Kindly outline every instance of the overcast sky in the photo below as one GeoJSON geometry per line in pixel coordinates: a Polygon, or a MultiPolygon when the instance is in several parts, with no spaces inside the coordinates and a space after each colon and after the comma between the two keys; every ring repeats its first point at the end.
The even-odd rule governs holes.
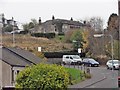
{"type": "Polygon", "coordinates": [[[4,13],[6,18],[9,19],[11,19],[11,17],[15,17],[13,18],[21,23],[24,23],[29,22],[31,18],[39,19],[37,18],[41,17],[42,21],[50,20],[54,14],[55,18],[66,19],[70,19],[72,16],[74,20],[82,20],[90,17],[97,16],[98,16],[104,19],[104,26],[108,25],[107,24],[107,21],[109,17],[112,13],[117,13],[118,15],[118,6],[117,1],[119,0],[0,0],[0,13],[4,13]]]}

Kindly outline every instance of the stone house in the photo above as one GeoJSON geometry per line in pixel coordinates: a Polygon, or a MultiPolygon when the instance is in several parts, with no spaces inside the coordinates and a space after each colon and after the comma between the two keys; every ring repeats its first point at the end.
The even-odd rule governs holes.
{"type": "Polygon", "coordinates": [[[30,30],[31,33],[56,33],[57,34],[62,33],[66,33],[68,31],[78,29],[85,28],[86,26],[86,24],[84,23],[82,23],[78,21],[73,21],[73,19],[69,20],[62,19],[58,19],[52,18],[52,20],[48,20],[42,23],[41,20],[41,18],[39,18],[39,25],[38,25],[35,27],[31,29],[30,30]]]}
{"type": "Polygon", "coordinates": [[[30,52],[20,49],[12,48],[0,47],[0,88],[2,88],[8,86],[14,86],[15,84],[16,75],[23,69],[26,67],[24,66],[27,66],[40,63],[41,61],[41,59],[37,57],[33,54],[30,52]]]}

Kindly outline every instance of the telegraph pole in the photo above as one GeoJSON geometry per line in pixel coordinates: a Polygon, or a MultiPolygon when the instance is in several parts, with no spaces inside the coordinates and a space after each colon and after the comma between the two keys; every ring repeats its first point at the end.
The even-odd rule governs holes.
{"type": "Polygon", "coordinates": [[[14,18],[12,16],[12,20],[13,30],[13,47],[15,47],[15,36],[14,33],[15,35],[14,28],[14,18]]]}
{"type": "Polygon", "coordinates": [[[4,24],[3,26],[4,23],[3,22],[4,14],[0,14],[0,38],[1,36],[0,43],[1,45],[0,46],[2,47],[2,34],[3,28],[4,24]]]}
{"type": "MultiPolygon", "coordinates": [[[[118,24],[119,30],[119,44],[118,47],[119,45],[118,53],[119,53],[120,53],[120,0],[118,0],[118,20],[119,26],[118,24]]],[[[120,55],[118,54],[119,56],[118,57],[120,61],[120,55]]]]}

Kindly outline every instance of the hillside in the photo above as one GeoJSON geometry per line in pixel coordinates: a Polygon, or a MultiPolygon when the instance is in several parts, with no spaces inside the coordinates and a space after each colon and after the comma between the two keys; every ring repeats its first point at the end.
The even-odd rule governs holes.
{"type": "MultiPolygon", "coordinates": [[[[15,47],[20,47],[18,48],[26,49],[30,51],[36,50],[37,52],[38,47],[41,47],[43,52],[47,52],[62,51],[71,50],[72,48],[72,44],[65,43],[60,41],[61,40],[55,39],[40,38],[33,37],[29,35],[17,35],[19,34],[15,35],[15,47]]],[[[13,42],[13,38],[12,37],[14,36],[10,35],[2,35],[3,45],[7,46],[8,47],[13,47],[13,43],[11,42],[13,42]]]]}

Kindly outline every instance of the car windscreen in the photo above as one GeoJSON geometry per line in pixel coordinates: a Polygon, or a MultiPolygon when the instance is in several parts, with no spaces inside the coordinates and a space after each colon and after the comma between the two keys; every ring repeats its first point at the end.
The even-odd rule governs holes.
{"type": "Polygon", "coordinates": [[[90,59],[89,62],[94,63],[98,62],[94,60],[95,59],[90,59]]]}
{"type": "Polygon", "coordinates": [[[120,61],[113,61],[114,64],[120,64],[120,61]]]}
{"type": "Polygon", "coordinates": [[[79,59],[81,58],[77,55],[73,56],[74,59],[79,59]]]}

